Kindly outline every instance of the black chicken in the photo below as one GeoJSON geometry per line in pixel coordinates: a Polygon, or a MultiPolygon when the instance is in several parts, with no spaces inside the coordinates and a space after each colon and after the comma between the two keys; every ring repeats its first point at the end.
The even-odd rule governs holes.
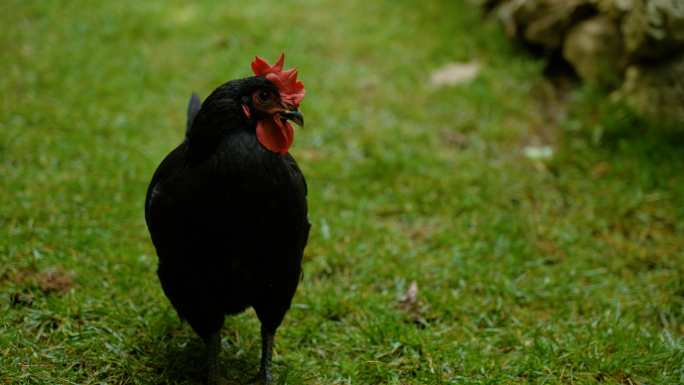
{"type": "Polygon", "coordinates": [[[209,385],[228,383],[221,377],[219,368],[220,332],[226,314],[237,314],[252,305],[261,323],[262,357],[257,383],[271,384],[271,366],[274,335],[290,305],[301,275],[302,254],[307,242],[310,225],[307,212],[307,186],[303,175],[294,159],[287,151],[293,139],[294,131],[288,119],[303,127],[303,118],[297,107],[305,93],[302,82],[296,80],[296,68],[282,72],[284,55],[272,66],[257,57],[251,66],[257,76],[230,81],[217,88],[200,106],[196,93],[191,99],[185,141],[167,156],[155,172],[147,192],[145,211],[147,224],[159,258],[158,275],[164,291],[181,318],[186,320],[207,345],[209,385]]]}

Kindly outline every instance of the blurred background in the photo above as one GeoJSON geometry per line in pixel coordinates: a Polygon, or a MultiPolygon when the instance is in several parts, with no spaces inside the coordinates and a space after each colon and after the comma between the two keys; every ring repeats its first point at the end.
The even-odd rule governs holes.
{"type": "MultiPolygon", "coordinates": [[[[301,285],[276,339],[275,376],[280,384],[596,383],[684,383],[684,138],[682,130],[683,10],[678,0],[355,1],[299,0],[272,2],[206,1],[114,2],[3,0],[0,9],[0,383],[186,384],[204,381],[202,344],[186,324],[182,326],[156,280],[156,255],[144,222],[144,195],[156,166],[183,138],[188,98],[196,90],[203,99],[225,81],[252,75],[250,64],[256,54],[272,63],[285,51],[285,68],[297,67],[308,92],[301,105],[307,129],[297,129],[291,151],[307,178],[312,228],[301,285]]],[[[258,368],[260,342],[256,316],[251,311],[228,319],[224,327],[222,364],[227,378],[247,384],[258,368]]]]}

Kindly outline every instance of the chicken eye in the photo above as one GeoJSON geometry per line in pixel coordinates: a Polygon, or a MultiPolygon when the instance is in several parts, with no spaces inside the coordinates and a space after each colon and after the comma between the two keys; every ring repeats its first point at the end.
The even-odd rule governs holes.
{"type": "Polygon", "coordinates": [[[257,96],[258,101],[262,103],[266,103],[270,101],[271,97],[270,93],[269,93],[265,91],[262,91],[258,93],[257,96]]]}

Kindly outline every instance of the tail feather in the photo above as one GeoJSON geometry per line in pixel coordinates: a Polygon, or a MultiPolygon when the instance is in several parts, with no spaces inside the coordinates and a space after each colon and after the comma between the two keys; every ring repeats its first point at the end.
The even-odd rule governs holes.
{"type": "Polygon", "coordinates": [[[201,106],[200,95],[196,92],[191,95],[188,107],[188,116],[186,128],[186,133],[185,138],[187,139],[191,130],[192,124],[201,106]]]}

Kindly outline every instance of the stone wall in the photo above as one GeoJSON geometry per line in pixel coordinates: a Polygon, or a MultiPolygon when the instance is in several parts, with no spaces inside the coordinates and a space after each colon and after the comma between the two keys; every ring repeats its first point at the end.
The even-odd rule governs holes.
{"type": "Polygon", "coordinates": [[[640,111],[671,116],[684,122],[684,0],[473,0],[487,7],[491,15],[503,24],[508,35],[548,50],[561,52],[564,59],[571,64],[580,78],[587,83],[600,84],[614,89],[612,97],[616,100],[623,99],[640,111]]]}

